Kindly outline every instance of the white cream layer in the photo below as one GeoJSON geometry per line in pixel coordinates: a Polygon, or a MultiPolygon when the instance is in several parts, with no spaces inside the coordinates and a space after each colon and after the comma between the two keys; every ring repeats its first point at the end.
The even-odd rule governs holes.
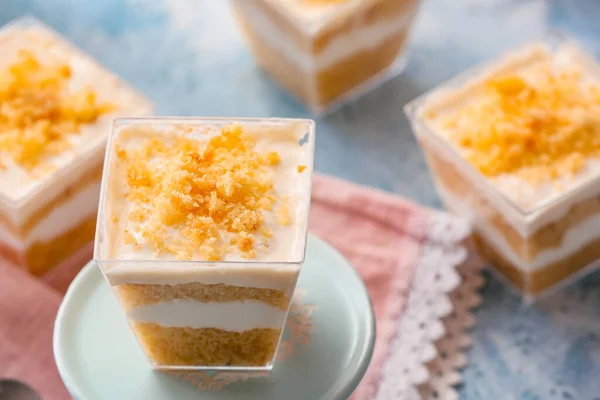
{"type": "Polygon", "coordinates": [[[295,286],[300,270],[298,265],[273,266],[256,264],[236,265],[223,264],[210,266],[198,263],[174,262],[167,263],[159,261],[149,262],[122,262],[117,261],[101,265],[109,282],[112,286],[126,283],[139,284],[177,285],[197,282],[208,285],[221,284],[242,287],[250,287],[288,291],[295,286]]]}
{"type": "Polygon", "coordinates": [[[86,219],[96,213],[99,198],[100,188],[100,183],[88,184],[81,190],[76,193],[73,197],[56,207],[33,227],[25,238],[21,239],[17,237],[6,228],[0,225],[0,241],[4,242],[16,250],[23,250],[35,243],[39,242],[46,243],[76,227],[86,219]]]}
{"type": "Polygon", "coordinates": [[[470,205],[449,192],[440,182],[436,182],[436,186],[440,196],[449,209],[459,215],[472,221],[486,240],[490,244],[509,261],[523,271],[530,272],[543,268],[549,265],[562,260],[578,251],[591,242],[600,238],[600,213],[594,215],[566,232],[560,246],[541,251],[530,261],[524,260],[517,254],[502,235],[491,225],[478,216],[470,205]]]}
{"type": "Polygon", "coordinates": [[[34,177],[19,166],[11,163],[4,155],[3,162],[9,167],[0,171],[0,207],[7,210],[7,214],[15,225],[19,226],[48,201],[63,191],[89,169],[101,164],[106,141],[113,119],[117,116],[126,114],[130,116],[151,114],[153,106],[138,93],[92,59],[49,28],[41,24],[24,28],[17,23],[0,30],[0,68],[4,68],[10,64],[19,50],[26,49],[32,52],[43,62],[57,58],[68,62],[73,73],[68,86],[74,90],[90,85],[94,89],[99,101],[106,101],[117,105],[118,111],[110,115],[103,116],[94,125],[84,125],[79,133],[71,137],[72,149],[52,158],[52,163],[58,168],[56,173],[47,175],[40,179],[34,177]]]}
{"type": "Polygon", "coordinates": [[[129,311],[127,315],[130,320],[145,323],[155,323],[164,327],[187,327],[195,329],[214,328],[228,331],[241,332],[253,329],[281,329],[285,320],[287,312],[262,302],[249,300],[241,302],[212,303],[184,300],[172,300],[174,301],[141,306],[129,311]]]}
{"type": "Polygon", "coordinates": [[[299,49],[296,44],[292,41],[273,24],[270,19],[251,3],[243,0],[236,3],[238,8],[244,15],[247,23],[261,36],[264,41],[269,42],[272,47],[281,53],[290,61],[295,64],[301,69],[307,71],[320,71],[361,51],[375,48],[392,35],[408,29],[417,9],[411,10],[400,17],[388,19],[376,24],[369,25],[362,28],[353,30],[350,34],[338,36],[325,48],[318,53],[307,53],[299,49]]]}
{"type": "Polygon", "coordinates": [[[21,250],[26,247],[23,242],[23,241],[18,238],[2,224],[0,224],[0,243],[3,243],[14,249],[21,250]]]}
{"type": "MultiPolygon", "coordinates": [[[[541,227],[564,217],[575,204],[600,194],[600,185],[589,185],[593,180],[600,179],[600,160],[589,160],[587,167],[572,179],[564,178],[548,184],[536,187],[514,176],[506,175],[487,180],[488,188],[479,184],[489,199],[514,228],[524,237],[529,237],[541,227]]],[[[576,65],[589,73],[591,79],[598,83],[600,74],[600,70],[596,62],[573,43],[564,44],[552,55],[544,44],[536,43],[509,54],[493,65],[483,67],[474,72],[470,71],[436,90],[427,98],[417,112],[419,118],[426,119],[425,115],[433,111],[437,118],[426,122],[429,130],[417,125],[414,132],[441,154],[454,152],[457,158],[460,151],[448,137],[448,133],[435,124],[447,112],[468,102],[471,94],[480,90],[483,82],[491,77],[513,71],[522,71],[544,60],[551,60],[558,67],[569,65],[576,65]],[[435,132],[436,136],[444,141],[443,145],[429,137],[429,131],[435,132]]],[[[464,160],[458,162],[447,156],[447,161],[452,163],[472,182],[479,182],[484,178],[464,160]]]]}

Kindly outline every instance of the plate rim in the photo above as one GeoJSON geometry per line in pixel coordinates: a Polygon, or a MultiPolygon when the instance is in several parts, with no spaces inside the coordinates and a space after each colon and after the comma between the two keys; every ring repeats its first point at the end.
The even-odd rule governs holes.
{"type": "MultiPolygon", "coordinates": [[[[363,314],[363,322],[359,325],[364,329],[366,345],[362,347],[362,351],[354,356],[356,368],[354,376],[343,380],[339,387],[338,392],[334,394],[335,398],[348,399],[362,380],[372,360],[376,338],[376,320],[372,300],[364,282],[355,268],[337,249],[316,235],[308,233],[307,244],[312,241],[323,248],[337,258],[354,276],[366,300],[366,307],[368,312],[363,314]]],[[[70,395],[79,400],[89,400],[96,399],[87,395],[91,394],[80,390],[80,386],[74,383],[66,374],[69,369],[65,358],[57,356],[62,353],[60,349],[64,342],[63,338],[67,333],[67,328],[59,322],[68,318],[71,301],[77,290],[96,268],[94,261],[90,260],[80,271],[70,284],[62,300],[56,315],[53,332],[52,344],[54,360],[61,379],[70,395]],[[82,391],[87,397],[81,396],[82,391]]]]}

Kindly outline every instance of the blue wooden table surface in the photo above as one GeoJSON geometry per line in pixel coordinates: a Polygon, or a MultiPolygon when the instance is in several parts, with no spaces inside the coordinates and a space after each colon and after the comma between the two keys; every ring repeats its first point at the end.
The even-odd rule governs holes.
{"type": "MultiPolygon", "coordinates": [[[[403,75],[351,105],[318,122],[316,165],[318,171],[397,193],[431,207],[440,207],[424,161],[402,112],[405,103],[433,86],[506,47],[540,35],[550,27],[558,27],[575,35],[596,55],[600,57],[600,0],[426,0],[416,26],[407,70],[403,75]]],[[[0,24],[24,14],[36,16],[55,28],[148,95],[157,105],[159,114],[168,115],[309,117],[306,111],[266,79],[256,67],[241,41],[224,0],[0,0],[0,24]]],[[[484,303],[477,313],[478,324],[474,331],[474,344],[469,353],[470,364],[463,373],[464,383],[460,388],[461,398],[490,400],[517,399],[600,399],[600,273],[595,273],[577,284],[542,301],[532,308],[526,308],[501,284],[490,276],[483,291],[484,303]]]]}

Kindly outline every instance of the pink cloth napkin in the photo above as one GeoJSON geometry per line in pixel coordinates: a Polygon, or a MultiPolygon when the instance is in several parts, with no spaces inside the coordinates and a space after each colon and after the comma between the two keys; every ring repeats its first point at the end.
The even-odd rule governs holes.
{"type": "MultiPolygon", "coordinates": [[[[346,256],[362,277],[371,295],[377,321],[377,338],[373,359],[363,380],[353,395],[354,400],[369,400],[373,398],[379,386],[382,368],[389,353],[391,343],[397,333],[397,321],[401,316],[407,300],[410,285],[419,256],[421,246],[427,235],[427,222],[432,212],[400,198],[378,191],[354,185],[325,176],[315,176],[313,184],[313,194],[310,225],[311,232],[326,240],[346,256]]],[[[11,267],[0,264],[0,377],[14,377],[30,383],[43,396],[43,400],[61,400],[70,398],[60,379],[54,363],[52,351],[52,337],[53,323],[64,289],[73,277],[73,270],[56,273],[45,283],[11,267]]]]}
{"type": "Polygon", "coordinates": [[[54,362],[52,347],[52,334],[55,316],[61,301],[62,294],[17,268],[0,263],[0,378],[17,378],[30,384],[37,392],[43,396],[42,400],[59,400],[71,398],[62,384],[54,362]]]}
{"type": "Polygon", "coordinates": [[[425,236],[429,211],[399,197],[390,195],[383,192],[354,185],[328,177],[319,176],[314,179],[310,221],[311,232],[326,240],[341,252],[357,270],[365,283],[371,297],[376,317],[376,345],[371,363],[364,378],[352,397],[355,400],[372,400],[376,394],[381,377],[382,368],[387,357],[398,326],[397,321],[401,316],[408,298],[409,289],[420,252],[420,244],[425,236]]]}

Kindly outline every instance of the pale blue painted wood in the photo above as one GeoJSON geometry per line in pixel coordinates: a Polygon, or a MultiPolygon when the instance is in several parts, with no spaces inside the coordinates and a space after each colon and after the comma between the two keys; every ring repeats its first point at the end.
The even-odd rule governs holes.
{"type": "MultiPolygon", "coordinates": [[[[539,35],[551,26],[557,26],[573,33],[600,57],[600,2],[596,0],[426,0],[419,17],[413,40],[413,50],[404,74],[353,104],[318,122],[316,165],[318,171],[401,194],[428,206],[439,206],[423,157],[408,127],[402,108],[406,102],[460,71],[508,46],[539,35]]],[[[26,13],[36,16],[54,27],[103,63],[131,82],[155,101],[160,114],[227,116],[262,116],[307,117],[306,111],[272,84],[257,70],[242,43],[224,0],[0,0],[0,24],[26,13]]],[[[543,301],[533,308],[527,309],[495,279],[490,279],[483,291],[484,302],[477,314],[478,324],[474,332],[474,345],[469,354],[470,363],[464,372],[465,384],[460,388],[463,399],[541,399],[600,399],[600,277],[597,273],[543,301]]]]}

